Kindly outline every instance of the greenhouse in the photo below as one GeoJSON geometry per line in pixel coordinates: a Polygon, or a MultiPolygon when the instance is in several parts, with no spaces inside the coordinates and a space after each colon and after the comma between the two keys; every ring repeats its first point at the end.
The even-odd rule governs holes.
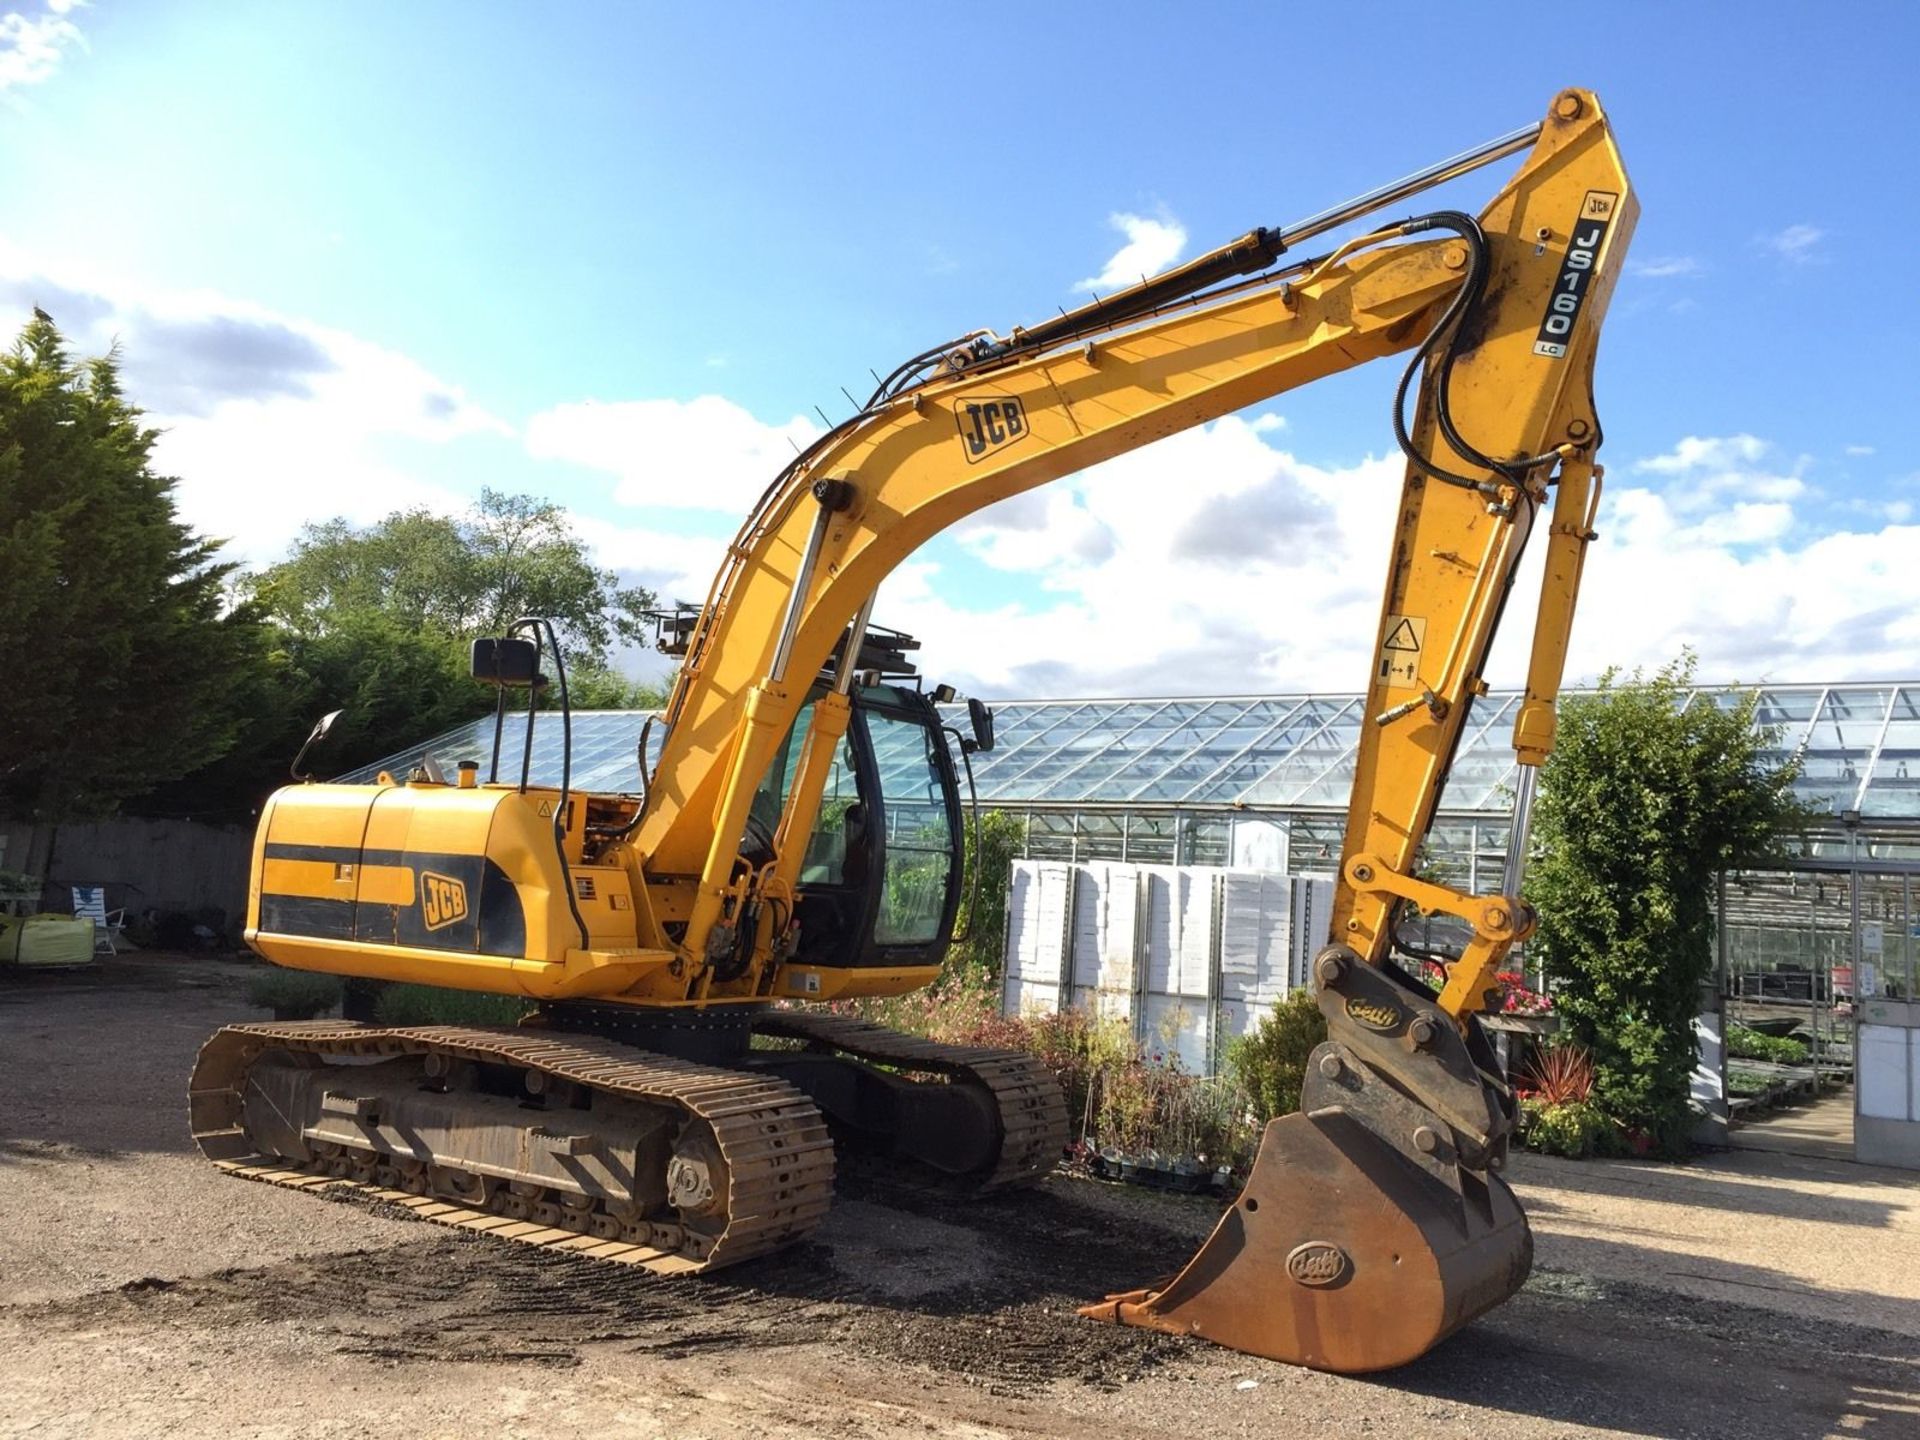
{"type": "MultiPolygon", "coordinates": [[[[1000,702],[995,706],[997,745],[972,761],[981,804],[1023,817],[1026,857],[1208,865],[1310,876],[1333,873],[1364,710],[1358,695],[1296,695],[1000,702]]],[[[1827,821],[1806,835],[1788,869],[1728,877],[1724,915],[1730,988],[1854,987],[1905,997],[1915,994],[1920,892],[1920,683],[1761,686],[1757,717],[1777,758],[1799,757],[1798,794],[1827,821]]],[[[1496,883],[1505,854],[1513,765],[1510,734],[1519,693],[1495,691],[1474,703],[1424,860],[1429,872],[1474,892],[1496,883]]],[[[645,711],[579,713],[573,717],[573,785],[603,791],[635,791],[645,711]]],[[[444,767],[491,754],[495,723],[490,715],[345,777],[369,780],[381,770],[403,776],[430,751],[444,767]]],[[[557,715],[536,721],[530,770],[537,783],[560,782],[562,730],[557,715]]],[[[502,751],[516,773],[525,737],[522,715],[507,716],[502,751]]],[[[1750,688],[1700,687],[1685,703],[1735,706],[1750,688]]]]}

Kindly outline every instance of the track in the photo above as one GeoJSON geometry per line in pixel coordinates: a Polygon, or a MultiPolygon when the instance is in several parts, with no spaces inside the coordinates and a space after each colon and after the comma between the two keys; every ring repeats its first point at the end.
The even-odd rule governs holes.
{"type": "Polygon", "coordinates": [[[778,1250],[818,1224],[831,1203],[835,1159],[825,1121],[811,1102],[781,1080],[662,1057],[594,1037],[551,1038],[536,1032],[456,1027],[380,1028],[333,1021],[225,1026],[203,1046],[190,1083],[190,1115],[195,1141],[207,1157],[237,1176],[301,1189],[343,1184],[407,1207],[424,1218],[526,1244],[570,1251],[667,1274],[699,1273],[778,1250]],[[480,1198],[436,1184],[439,1167],[357,1150],[301,1162],[260,1152],[241,1124],[249,1066],[271,1050],[351,1061],[425,1055],[516,1067],[645,1104],[669,1107],[710,1127],[727,1175],[723,1226],[702,1229],[668,1217],[625,1221],[605,1209],[568,1207],[557,1194],[528,1196],[499,1186],[480,1198]]]}
{"type": "Polygon", "coordinates": [[[867,1061],[941,1075],[982,1086],[994,1097],[1004,1134],[994,1169],[970,1188],[985,1190],[1037,1183],[1055,1167],[1069,1138],[1065,1101],[1057,1081],[1033,1055],[1018,1051],[944,1044],[897,1032],[858,1018],[817,1011],[783,1010],[757,1015],[752,1023],[755,1033],[799,1039],[867,1061]]]}

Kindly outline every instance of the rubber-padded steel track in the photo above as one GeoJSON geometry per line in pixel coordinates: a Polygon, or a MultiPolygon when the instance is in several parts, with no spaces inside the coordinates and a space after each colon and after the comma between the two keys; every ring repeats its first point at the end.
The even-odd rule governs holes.
{"type": "Polygon", "coordinates": [[[201,1050],[190,1085],[190,1116],[195,1140],[206,1156],[234,1175],[302,1189],[339,1183],[407,1206],[425,1218],[529,1244],[569,1250],[662,1273],[697,1273],[753,1258],[789,1243],[817,1224],[830,1206],[835,1159],[825,1121],[811,1101],[782,1080],[662,1057],[596,1037],[552,1038],[538,1031],[449,1027],[381,1028],[336,1021],[233,1025],[218,1031],[201,1050]],[[608,1094],[667,1107],[708,1123],[726,1165],[728,1186],[724,1228],[697,1230],[668,1219],[621,1224],[605,1213],[574,1216],[563,1226],[474,1207],[461,1198],[394,1188],[369,1173],[327,1173],[327,1167],[259,1153],[241,1126],[248,1067],[271,1049],[368,1059],[433,1054],[535,1070],[608,1094]]]}
{"type": "Polygon", "coordinates": [[[1069,1136],[1065,1099],[1056,1078],[1032,1055],[1018,1051],[945,1044],[894,1031],[859,1018],[809,1010],[775,1010],[754,1017],[755,1033],[800,1039],[868,1061],[947,1076],[980,1085],[992,1095],[999,1115],[1003,1137],[995,1167],[972,1188],[983,1190],[1039,1182],[1059,1161],[1069,1136]]]}

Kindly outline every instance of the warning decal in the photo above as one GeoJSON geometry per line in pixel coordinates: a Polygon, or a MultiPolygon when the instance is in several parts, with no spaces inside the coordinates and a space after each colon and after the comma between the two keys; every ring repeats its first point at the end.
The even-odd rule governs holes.
{"type": "Polygon", "coordinates": [[[1419,659],[1424,640],[1426,621],[1422,618],[1389,614],[1387,618],[1378,671],[1380,679],[1391,685],[1417,686],[1419,659]]]}

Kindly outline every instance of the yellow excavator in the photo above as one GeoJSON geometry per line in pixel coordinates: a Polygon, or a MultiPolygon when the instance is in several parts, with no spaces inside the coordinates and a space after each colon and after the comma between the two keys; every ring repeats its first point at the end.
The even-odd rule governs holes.
{"type": "Polygon", "coordinates": [[[203,1153],[234,1174],[295,1187],[360,1186],[447,1224],[673,1274],[754,1258],[804,1235],[828,1210],[838,1142],[975,1190],[1035,1183],[1060,1159],[1067,1119],[1054,1079],[1022,1053],[933,1044],[809,1002],[898,995],[933,983],[963,907],[961,768],[993,739],[990,710],[908,682],[910,640],[869,625],[876,587],[925,541],[989,504],[1376,357],[1411,353],[1394,398],[1393,429],[1405,458],[1329,940],[1312,967],[1329,1039],[1313,1053],[1300,1112],[1270,1122],[1243,1191],[1178,1275],[1084,1311],[1318,1368],[1358,1373],[1403,1364],[1516,1291],[1530,1269],[1531,1235],[1502,1170],[1516,1109],[1476,1015],[1492,1002],[1500,960],[1535,924],[1520,896],[1534,775],[1549,753],[1573,607],[1601,486],[1592,377],[1597,339],[1639,209],[1596,96],[1570,88],[1540,121],[1295,225],[1255,231],[1166,273],[1037,325],[973,333],[914,355],[774,479],[733,540],[706,603],[662,623],[681,668],[632,793],[588,793],[530,778],[535,714],[569,725],[562,646],[535,618],[474,644],[474,676],[499,688],[491,767],[281,789],[264,809],[253,855],[247,940],[269,961],[296,968],[524,997],[532,1012],[520,1027],[388,1027],[344,1021],[232,1025],[206,1043],[191,1081],[191,1124],[203,1153]],[[1497,893],[1469,896],[1417,873],[1417,862],[1527,540],[1542,525],[1547,554],[1527,689],[1513,737],[1520,766],[1507,866],[1497,893]],[[1524,151],[1519,168],[1478,215],[1444,209],[1384,222],[1316,254],[1307,243],[1477,168],[1524,151]],[[1410,908],[1453,920],[1462,935],[1437,996],[1391,963],[1396,918],[1410,908]]]}

